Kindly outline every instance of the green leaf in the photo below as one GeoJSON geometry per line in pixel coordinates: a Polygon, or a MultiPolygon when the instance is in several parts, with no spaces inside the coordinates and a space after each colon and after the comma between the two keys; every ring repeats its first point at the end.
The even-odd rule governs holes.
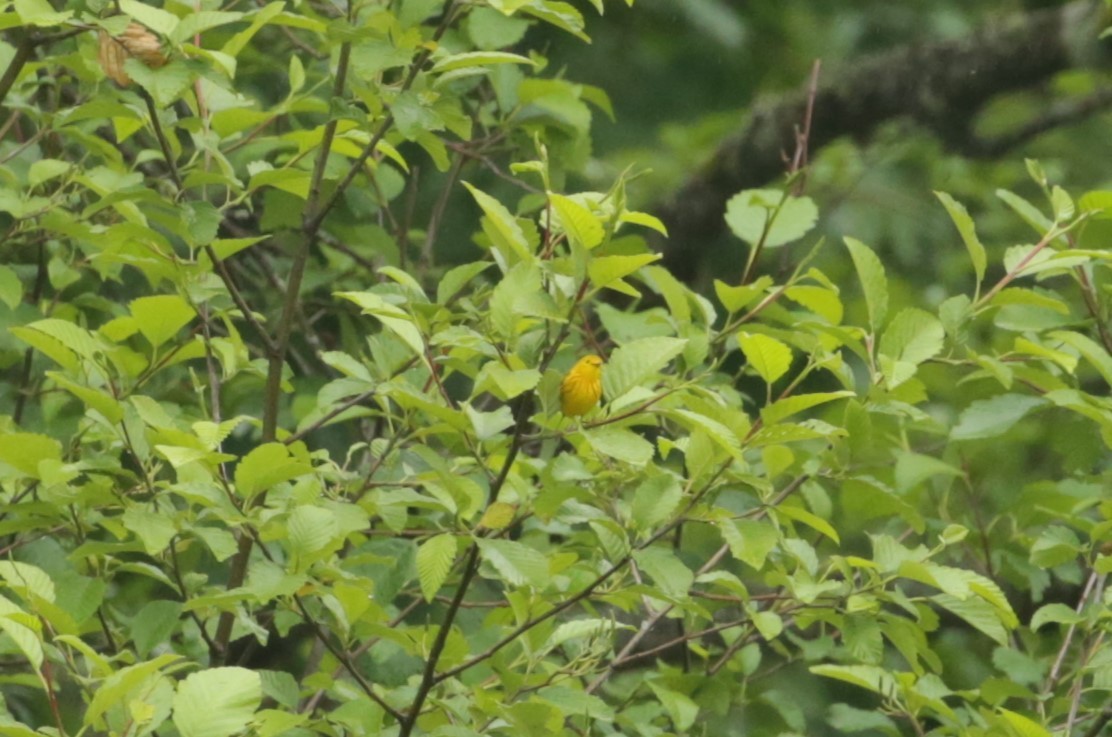
{"type": "Polygon", "coordinates": [[[534,61],[526,57],[511,53],[492,51],[482,51],[478,52],[468,52],[450,55],[439,60],[432,66],[431,73],[440,74],[461,68],[497,65],[502,64],[517,64],[535,66],[534,61]]]}
{"type": "Polygon", "coordinates": [[[305,80],[305,72],[303,64],[296,54],[291,54],[289,64],[288,76],[291,96],[297,92],[304,86],[305,80]]]}
{"type": "Polygon", "coordinates": [[[515,420],[509,407],[504,405],[492,412],[482,412],[473,408],[470,402],[463,402],[462,407],[464,412],[470,421],[479,440],[486,440],[499,434],[514,424],[515,420]]]}
{"type": "Polygon", "coordinates": [[[753,245],[757,244],[767,230],[763,247],[773,248],[795,241],[807,234],[814,227],[819,211],[809,197],[798,197],[773,189],[753,189],[740,192],[729,199],[726,206],[725,220],[729,228],[736,236],[753,245]]]}
{"type": "Polygon", "coordinates": [[[23,285],[18,275],[12,267],[6,265],[0,264],[0,302],[4,303],[11,310],[15,310],[18,305],[22,302],[23,292],[23,285]]]}
{"type": "Polygon", "coordinates": [[[178,17],[168,11],[147,4],[138,0],[119,0],[118,5],[119,10],[128,15],[146,27],[160,34],[167,36],[171,35],[179,22],[178,17]]]}
{"type": "Polygon", "coordinates": [[[714,285],[716,295],[723,306],[731,314],[739,311],[756,300],[763,295],[773,283],[772,278],[768,276],[761,276],[749,285],[731,286],[720,280],[716,279],[714,285]]]}
{"type": "Polygon", "coordinates": [[[841,323],[844,315],[844,306],[836,290],[830,288],[811,285],[796,285],[785,288],[784,297],[801,305],[806,309],[824,319],[833,326],[841,323]]]}
{"type": "Polygon", "coordinates": [[[542,286],[540,266],[534,261],[521,261],[511,267],[502,280],[495,288],[490,300],[490,319],[500,334],[508,338],[514,338],[535,324],[537,318],[561,322],[565,321],[565,314],[556,309],[554,301],[542,286]]]}
{"type": "Polygon", "coordinates": [[[994,193],[1002,200],[1030,226],[1041,235],[1045,234],[1053,227],[1053,223],[1040,212],[1037,207],[1018,195],[1006,190],[999,189],[994,193]]]}
{"type": "Polygon", "coordinates": [[[588,523],[597,537],[603,551],[610,561],[618,561],[624,558],[630,551],[630,544],[627,534],[626,529],[610,519],[593,519],[588,523]]]}
{"type": "Polygon", "coordinates": [[[1003,434],[1030,412],[1048,403],[1042,398],[1016,394],[1003,394],[984,400],[975,401],[961,413],[957,423],[949,433],[952,440],[969,440],[995,437],[1003,434]]]}
{"type": "Polygon", "coordinates": [[[863,688],[887,698],[898,692],[896,684],[889,671],[878,666],[864,665],[824,665],[810,666],[810,672],[822,676],[831,678],[863,688]]]}
{"type": "Polygon", "coordinates": [[[173,720],[182,737],[230,737],[240,732],[249,724],[262,699],[261,679],[257,672],[239,667],[212,668],[191,674],[179,683],[173,702],[173,720]]]}
{"type": "Polygon", "coordinates": [[[489,391],[500,399],[505,401],[513,398],[536,387],[540,381],[542,375],[535,369],[511,370],[499,361],[495,360],[485,363],[476,378],[473,397],[484,391],[489,391]]]}
{"type": "Polygon", "coordinates": [[[48,602],[54,602],[56,598],[55,585],[48,573],[33,564],[15,561],[1,560],[0,565],[0,577],[6,585],[24,596],[32,594],[48,602]]]}
{"type": "Polygon", "coordinates": [[[297,169],[289,168],[275,169],[264,168],[253,172],[248,183],[248,190],[252,191],[269,186],[293,195],[303,200],[307,199],[311,182],[310,173],[297,169]]]}
{"type": "Polygon", "coordinates": [[[340,541],[336,538],[343,537],[334,515],[330,510],[308,505],[304,505],[296,508],[291,514],[287,522],[287,539],[290,551],[295,558],[313,555],[340,541]]]}
{"type": "Polygon", "coordinates": [[[677,691],[669,689],[660,681],[648,680],[647,682],[657,699],[667,712],[676,732],[680,734],[687,733],[694,723],[698,715],[699,707],[691,698],[677,691]]]}
{"type": "Polygon", "coordinates": [[[742,331],[737,334],[738,341],[748,363],[769,385],[781,378],[789,369],[792,361],[792,353],[790,347],[775,338],[762,334],[753,334],[742,331]]]}
{"type": "MultiPolygon", "coordinates": [[[[609,286],[636,272],[639,268],[662,258],[661,254],[651,254],[621,255],[592,257],[588,265],[588,274],[594,287],[600,288],[609,286]]],[[[618,290],[628,293],[622,288],[618,290]]]]}
{"type": "Polygon", "coordinates": [[[770,524],[754,520],[741,519],[739,520],[723,520],[717,523],[718,528],[728,546],[733,557],[758,571],[762,569],[768,556],[779,542],[779,532],[770,524]]]}
{"type": "Polygon", "coordinates": [[[1059,341],[1073,348],[1093,366],[1108,385],[1112,387],[1112,357],[1104,347],[1083,334],[1071,331],[1053,331],[1047,335],[1048,338],[1059,341]]]}
{"type": "Polygon", "coordinates": [[[584,434],[592,448],[598,453],[637,466],[642,466],[648,463],[653,457],[654,449],[652,444],[640,436],[628,430],[609,426],[600,428],[584,430],[584,434]]]}
{"type": "Polygon", "coordinates": [[[281,0],[276,0],[259,9],[256,13],[250,14],[252,19],[251,24],[248,28],[232,36],[220,50],[225,54],[235,58],[244,49],[253,37],[260,29],[269,24],[282,13],[286,3],[281,0]]]}
{"type": "Polygon", "coordinates": [[[139,538],[145,551],[150,555],[159,555],[168,548],[177,532],[173,517],[159,513],[148,508],[139,506],[128,507],[122,516],[122,521],[125,527],[139,538]]]}
{"type": "Polygon", "coordinates": [[[834,541],[840,544],[840,538],[837,532],[830,523],[818,516],[800,507],[782,504],[774,508],[774,512],[777,516],[801,522],[834,541]]]}
{"type": "Polygon", "coordinates": [[[560,194],[549,193],[548,198],[558,219],[559,226],[567,236],[570,242],[574,247],[589,250],[598,246],[603,240],[605,233],[604,227],[597,216],[590,209],[571,198],[560,194]]]}
{"type": "Polygon", "coordinates": [[[160,600],[152,600],[142,607],[131,622],[131,638],[140,657],[145,657],[157,646],[165,642],[177,628],[183,607],[179,602],[160,600]]]}
{"type": "Polygon", "coordinates": [[[84,725],[103,728],[104,724],[102,717],[111,708],[127,701],[129,695],[159,674],[166,667],[180,660],[181,655],[167,653],[150,660],[125,667],[107,677],[98,687],[84,715],[84,725]]]}
{"type": "Polygon", "coordinates": [[[437,303],[446,304],[448,300],[456,295],[476,277],[492,265],[488,260],[461,265],[451,269],[441,278],[437,286],[437,303]]]}
{"type": "MultiPolygon", "coordinates": [[[[584,32],[584,20],[580,12],[568,3],[555,0],[540,0],[520,8],[522,12],[537,18],[575,36],[585,42],[589,43],[590,39],[584,32]]],[[[497,7],[505,1],[491,4],[493,8],[497,7]]]]}
{"type": "Polygon", "coordinates": [[[83,402],[86,406],[99,412],[110,422],[114,424],[120,422],[123,418],[123,405],[113,397],[102,391],[73,382],[60,372],[48,371],[44,374],[62,388],[73,394],[83,402]]]}
{"type": "Polygon", "coordinates": [[[426,601],[431,603],[435,596],[442,586],[450,571],[457,552],[457,544],[455,536],[448,533],[443,533],[426,540],[418,549],[416,560],[419,581],[422,593],[426,601]]]}
{"type": "Polygon", "coordinates": [[[1019,737],[1052,737],[1052,733],[1042,725],[1023,715],[1003,708],[998,707],[998,711],[1003,718],[1019,737]]]}
{"type": "Polygon", "coordinates": [[[192,64],[176,59],[159,68],[151,68],[134,58],[130,58],[125,62],[124,69],[133,79],[149,93],[159,108],[168,107],[186,94],[197,77],[196,69],[192,64]]]}
{"type": "Polygon", "coordinates": [[[72,169],[74,165],[69,162],[56,159],[41,159],[31,164],[28,174],[28,184],[32,187],[37,186],[43,182],[65,174],[72,169]]]}
{"type": "Polygon", "coordinates": [[[192,306],[178,295],[160,295],[139,298],[129,303],[129,311],[135,320],[140,331],[152,346],[156,349],[166,342],[195,317],[196,313],[192,306]]]}
{"type": "Polygon", "coordinates": [[[691,321],[690,290],[677,280],[669,270],[661,266],[651,265],[642,268],[646,283],[658,293],[663,296],[671,314],[676,321],[681,324],[691,321]]]}
{"type": "Polygon", "coordinates": [[[370,292],[338,292],[336,296],[352,301],[362,309],[363,313],[371,315],[378,319],[384,326],[396,335],[418,356],[425,358],[425,343],[420,331],[411,316],[400,308],[387,302],[378,294],[370,292]]]}
{"type": "Polygon", "coordinates": [[[1041,568],[1052,568],[1076,560],[1082,552],[1082,543],[1074,532],[1066,526],[1055,525],[1044,529],[1030,547],[1029,558],[1032,564],[1041,568]]]}
{"type": "Polygon", "coordinates": [[[679,505],[683,497],[683,488],[679,480],[671,474],[659,473],[650,476],[642,481],[634,493],[631,510],[632,520],[636,529],[643,531],[651,530],[658,524],[668,519],[679,505]]]}
{"type": "Polygon", "coordinates": [[[827,722],[833,727],[843,733],[865,732],[873,730],[886,734],[898,734],[895,724],[889,717],[875,711],[859,709],[842,703],[835,703],[829,707],[827,715],[827,722]]]}
{"type": "Polygon", "coordinates": [[[845,242],[849,250],[859,278],[866,301],[871,329],[875,334],[883,327],[888,308],[888,285],[883,265],[873,250],[856,239],[846,237],[845,242]]]}
{"type": "Polygon", "coordinates": [[[633,552],[633,557],[640,569],[650,577],[654,583],[667,598],[678,601],[687,599],[689,590],[694,581],[694,574],[671,550],[660,547],[650,547],[633,552]]]}
{"type": "Polygon", "coordinates": [[[948,594],[939,594],[931,598],[937,604],[963,620],[1001,645],[1008,645],[1008,632],[1003,624],[998,610],[980,598],[970,597],[963,600],[948,594]]]}
{"type": "Polygon", "coordinates": [[[59,25],[67,20],[73,15],[73,11],[56,12],[48,0],[14,0],[14,9],[21,22],[25,25],[44,27],[59,25]]]}
{"type": "Polygon", "coordinates": [[[468,183],[463,183],[485,214],[485,219],[489,226],[483,229],[490,238],[494,247],[500,250],[507,259],[515,255],[521,260],[530,261],[533,255],[524,231],[510,212],[502,203],[468,183]]]}
{"type": "Polygon", "coordinates": [[[7,635],[32,666],[36,672],[41,668],[44,660],[43,642],[41,635],[41,626],[36,618],[21,609],[5,597],[0,596],[0,633],[7,635]]]}
{"type": "Polygon", "coordinates": [[[75,372],[80,369],[74,355],[93,362],[104,350],[102,342],[90,332],[69,321],[55,318],[49,318],[33,322],[21,327],[14,327],[9,329],[12,334],[31,345],[67,369],[75,372]]]}
{"type": "Polygon", "coordinates": [[[60,463],[62,456],[62,445],[54,438],[44,435],[29,433],[0,434],[0,460],[28,477],[39,478],[39,466],[42,461],[54,461],[60,463]]]}
{"type": "Polygon", "coordinates": [[[605,618],[584,618],[565,622],[558,626],[547,639],[541,649],[546,652],[571,640],[582,639],[594,640],[604,635],[608,636],[618,629],[634,629],[629,625],[618,625],[613,619],[605,618]]]}
{"type": "Polygon", "coordinates": [[[945,335],[942,324],[934,315],[916,308],[908,308],[899,312],[891,321],[881,337],[878,353],[916,365],[920,364],[938,354],[942,349],[945,335]]]}
{"type": "Polygon", "coordinates": [[[671,360],[683,351],[688,341],[684,339],[664,337],[650,337],[632,341],[614,350],[609,357],[603,371],[603,388],[605,396],[611,401],[618,399],[630,390],[651,379],[658,378],[661,371],[671,360]]]}
{"type": "Polygon", "coordinates": [[[235,483],[238,494],[247,498],[281,483],[312,472],[312,467],[301,461],[293,459],[287,446],[281,443],[271,442],[259,446],[244,456],[235,469],[235,483]]]}
{"type": "Polygon", "coordinates": [[[757,630],[766,641],[770,641],[776,639],[783,632],[784,626],[783,620],[777,613],[770,611],[755,612],[752,616],[752,621],[757,630]]]}
{"type": "Polygon", "coordinates": [[[482,538],[476,541],[482,553],[483,559],[491,564],[506,581],[515,586],[529,585],[539,589],[545,589],[549,582],[549,573],[548,560],[545,555],[535,549],[516,541],[482,538]]]}
{"type": "Polygon", "coordinates": [[[1039,630],[1044,624],[1051,623],[1070,625],[1076,625],[1085,621],[1085,616],[1077,612],[1073,608],[1061,603],[1052,603],[1040,607],[1032,616],[1029,627],[1033,631],[1039,630]]]}
{"type": "Polygon", "coordinates": [[[794,395],[784,398],[762,408],[761,414],[764,425],[769,426],[805,410],[846,397],[855,396],[854,392],[848,391],[830,392],[794,395]]]}
{"type": "Polygon", "coordinates": [[[976,233],[974,222],[963,205],[944,192],[935,191],[935,195],[939,198],[955,225],[966,247],[975,271],[977,288],[983,281],[987,264],[986,252],[976,233]]]}

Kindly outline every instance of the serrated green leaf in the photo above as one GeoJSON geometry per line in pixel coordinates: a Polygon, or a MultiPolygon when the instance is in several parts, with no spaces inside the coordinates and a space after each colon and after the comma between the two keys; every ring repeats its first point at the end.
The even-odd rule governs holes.
{"type": "Polygon", "coordinates": [[[875,334],[883,327],[888,309],[888,285],[883,264],[872,249],[855,239],[846,237],[845,242],[849,250],[863,290],[868,310],[870,326],[875,334]]]}
{"type": "Polygon", "coordinates": [[[618,399],[631,389],[657,376],[670,361],[682,352],[688,341],[684,339],[664,337],[650,337],[632,341],[614,350],[607,360],[602,377],[604,395],[611,401],[618,399]]]}
{"type": "Polygon", "coordinates": [[[761,413],[762,420],[766,426],[771,426],[787,418],[805,410],[843,398],[856,395],[850,391],[829,392],[795,395],[784,398],[762,408],[761,413]]]}
{"type": "Polygon", "coordinates": [[[323,550],[335,543],[340,531],[334,516],[330,510],[308,505],[303,505],[296,508],[291,514],[287,522],[286,531],[290,552],[295,557],[308,556],[323,550]]]}
{"type": "Polygon", "coordinates": [[[675,600],[687,599],[689,590],[694,581],[694,574],[671,550],[659,547],[650,547],[633,552],[633,557],[640,569],[650,577],[655,585],[669,598],[675,600]]]}
{"type": "Polygon", "coordinates": [[[1076,625],[1085,621],[1085,617],[1066,604],[1060,603],[1052,603],[1040,607],[1032,616],[1029,627],[1033,631],[1037,631],[1047,623],[1053,623],[1069,625],[1076,625]]]}
{"type": "Polygon", "coordinates": [[[455,559],[457,548],[456,537],[445,532],[427,540],[417,549],[416,564],[420,586],[426,602],[431,602],[444,583],[455,559]]]}
{"type": "Polygon", "coordinates": [[[774,509],[774,513],[779,517],[785,518],[803,523],[832,540],[840,545],[840,538],[836,530],[830,523],[818,516],[800,507],[788,505],[780,505],[774,509]]]}
{"type": "Polygon", "coordinates": [[[311,472],[313,467],[292,457],[287,446],[281,443],[271,442],[259,446],[242,458],[235,470],[235,483],[237,492],[244,497],[250,497],[259,492],[311,472]]]}
{"type": "Polygon", "coordinates": [[[767,557],[779,542],[779,532],[770,524],[754,520],[741,519],[739,520],[722,520],[717,526],[733,557],[759,571],[763,568],[767,557]]]}
{"type": "Polygon", "coordinates": [[[157,646],[167,641],[178,625],[178,621],[182,611],[182,604],[174,601],[153,600],[148,602],[138,611],[131,624],[131,638],[140,657],[145,657],[157,646]]]}
{"type": "Polygon", "coordinates": [[[642,267],[660,259],[662,254],[636,254],[593,257],[588,264],[588,273],[592,285],[599,288],[606,287],[635,272],[642,267]]]}
{"type": "Polygon", "coordinates": [[[878,666],[862,665],[828,665],[824,664],[810,667],[810,673],[842,681],[868,690],[887,698],[898,692],[896,684],[891,674],[886,670],[878,666]]]}
{"type": "Polygon", "coordinates": [[[587,250],[597,247],[602,241],[605,235],[605,229],[597,216],[590,209],[571,198],[560,194],[549,193],[548,198],[558,219],[559,225],[573,246],[587,250]]]}
{"type": "Polygon", "coordinates": [[[784,297],[801,305],[811,312],[823,318],[832,325],[840,325],[843,318],[844,307],[838,293],[830,288],[811,285],[796,285],[788,287],[784,290],[784,297]]]}
{"type": "Polygon", "coordinates": [[[939,594],[930,598],[937,604],[988,636],[1000,645],[1008,645],[1008,632],[1002,622],[998,610],[982,599],[975,597],[960,599],[948,594],[939,594]]]}
{"type": "Polygon", "coordinates": [[[44,374],[60,387],[71,393],[83,402],[86,406],[99,412],[110,422],[114,424],[120,422],[123,418],[123,405],[113,397],[100,390],[78,384],[70,380],[60,372],[48,371],[44,374]]]}
{"type": "Polygon", "coordinates": [[[492,51],[481,51],[477,52],[467,52],[451,55],[438,60],[432,67],[431,72],[435,74],[442,74],[453,70],[471,67],[478,67],[505,64],[516,64],[533,66],[534,62],[529,58],[512,53],[492,51]]]}
{"type": "Polygon", "coordinates": [[[809,197],[798,197],[773,189],[742,190],[727,201],[725,219],[731,231],[742,240],[755,245],[765,233],[764,248],[774,248],[795,241],[807,234],[814,227],[819,211],[809,197]]]}
{"type": "Polygon", "coordinates": [[[479,440],[486,440],[499,434],[514,424],[515,420],[509,406],[502,406],[491,412],[484,412],[477,410],[468,402],[464,402],[461,406],[471,423],[479,440]]]}
{"type": "Polygon", "coordinates": [[[129,310],[140,331],[152,346],[156,349],[166,342],[195,317],[196,313],[192,306],[178,295],[158,295],[139,298],[129,303],[129,310]]]}
{"type": "Polygon", "coordinates": [[[955,225],[966,247],[975,271],[977,288],[983,281],[987,264],[987,257],[986,252],[976,233],[974,222],[965,207],[945,192],[935,191],[935,195],[939,198],[955,225]]]}
{"type": "Polygon", "coordinates": [[[490,563],[506,581],[515,586],[529,585],[538,589],[545,589],[549,582],[548,560],[544,555],[535,549],[515,541],[484,538],[476,541],[480,548],[484,560],[490,563]]]}
{"type": "Polygon", "coordinates": [[[425,352],[425,344],[420,331],[412,317],[400,308],[385,301],[380,295],[370,292],[338,292],[336,296],[352,301],[360,307],[364,314],[372,315],[377,319],[388,329],[396,335],[418,356],[424,358],[425,352]]]}
{"type": "Polygon", "coordinates": [[[1071,331],[1053,331],[1046,336],[1050,339],[1055,340],[1073,348],[1094,367],[1108,385],[1112,387],[1112,357],[1104,347],[1083,334],[1071,331]]]}
{"type": "Polygon", "coordinates": [[[584,434],[592,448],[598,453],[637,466],[642,466],[646,464],[652,459],[654,452],[653,445],[643,438],[629,430],[608,426],[600,428],[584,430],[584,434]]]}
{"type": "Polygon", "coordinates": [[[495,247],[502,251],[504,256],[508,259],[513,256],[526,261],[532,260],[532,253],[524,232],[508,209],[499,201],[468,183],[463,183],[483,211],[490,226],[486,231],[491,237],[495,247]]]}
{"type": "Polygon", "coordinates": [[[173,720],[182,737],[229,737],[238,733],[248,725],[261,703],[262,697],[261,679],[257,672],[239,667],[222,667],[203,670],[189,675],[179,683],[173,702],[173,720]]]}
{"type": "Polygon", "coordinates": [[[954,440],[968,440],[995,437],[1003,434],[1030,412],[1047,404],[1046,399],[1016,394],[1003,394],[989,399],[975,401],[960,414],[957,424],[951,429],[950,437],[954,440]]]}
{"type": "Polygon", "coordinates": [[[670,474],[661,473],[650,476],[640,483],[634,494],[631,508],[632,520],[636,529],[644,531],[651,530],[658,524],[669,518],[678,506],[683,497],[683,488],[679,480],[670,474]]]}
{"type": "Polygon", "coordinates": [[[46,571],[32,564],[16,561],[0,560],[0,578],[10,587],[23,595],[32,594],[48,602],[54,602],[56,597],[54,582],[46,571]]]}
{"type": "Polygon", "coordinates": [[[775,338],[762,334],[754,334],[742,331],[737,334],[739,344],[748,364],[770,385],[783,376],[790,368],[792,360],[792,352],[790,347],[775,338]]]}

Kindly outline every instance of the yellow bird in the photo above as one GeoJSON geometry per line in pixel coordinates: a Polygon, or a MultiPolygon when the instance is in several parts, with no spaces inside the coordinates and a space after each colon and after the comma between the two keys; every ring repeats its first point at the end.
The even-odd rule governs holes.
{"type": "Polygon", "coordinates": [[[560,386],[561,408],[564,415],[571,417],[584,415],[597,405],[602,395],[601,370],[603,359],[596,355],[587,355],[580,359],[565,376],[560,386]]]}

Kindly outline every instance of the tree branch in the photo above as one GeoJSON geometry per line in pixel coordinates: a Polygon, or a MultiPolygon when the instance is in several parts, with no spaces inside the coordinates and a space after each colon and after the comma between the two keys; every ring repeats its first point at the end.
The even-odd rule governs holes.
{"type": "MultiPolygon", "coordinates": [[[[970,144],[972,120],[986,103],[1000,94],[1031,87],[1064,70],[1080,66],[1101,53],[1097,36],[1106,13],[1100,3],[1079,0],[1060,7],[1028,13],[1001,21],[996,19],[968,37],[934,44],[902,48],[869,58],[828,78],[818,87],[814,102],[815,113],[807,142],[812,152],[842,136],[865,139],[885,121],[907,116],[929,127],[949,145],[960,150],[970,144]]],[[[783,152],[793,149],[796,123],[805,118],[809,91],[802,89],[774,100],[757,103],[742,131],[724,141],[708,162],[674,194],[655,208],[671,234],[664,248],[663,264],[682,280],[691,281],[697,276],[701,244],[723,232],[726,200],[740,190],[759,186],[777,178],[784,170],[783,152]]],[[[1047,117],[1043,126],[1076,119],[1077,110],[1047,117]]],[[[1000,145],[1015,145],[1039,130],[1017,133],[1010,144],[1004,138],[988,150],[997,151],[1000,145]]],[[[1090,112],[1106,104],[1098,99],[1083,109],[1090,112]]]]}

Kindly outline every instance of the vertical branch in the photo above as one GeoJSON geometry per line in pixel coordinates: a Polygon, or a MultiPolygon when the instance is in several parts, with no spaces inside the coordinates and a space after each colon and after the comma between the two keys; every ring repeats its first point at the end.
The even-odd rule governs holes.
{"type": "Polygon", "coordinates": [[[0,106],[2,106],[7,94],[10,90],[23,68],[32,57],[38,43],[31,33],[25,33],[20,39],[12,58],[0,79],[0,106]]]}

